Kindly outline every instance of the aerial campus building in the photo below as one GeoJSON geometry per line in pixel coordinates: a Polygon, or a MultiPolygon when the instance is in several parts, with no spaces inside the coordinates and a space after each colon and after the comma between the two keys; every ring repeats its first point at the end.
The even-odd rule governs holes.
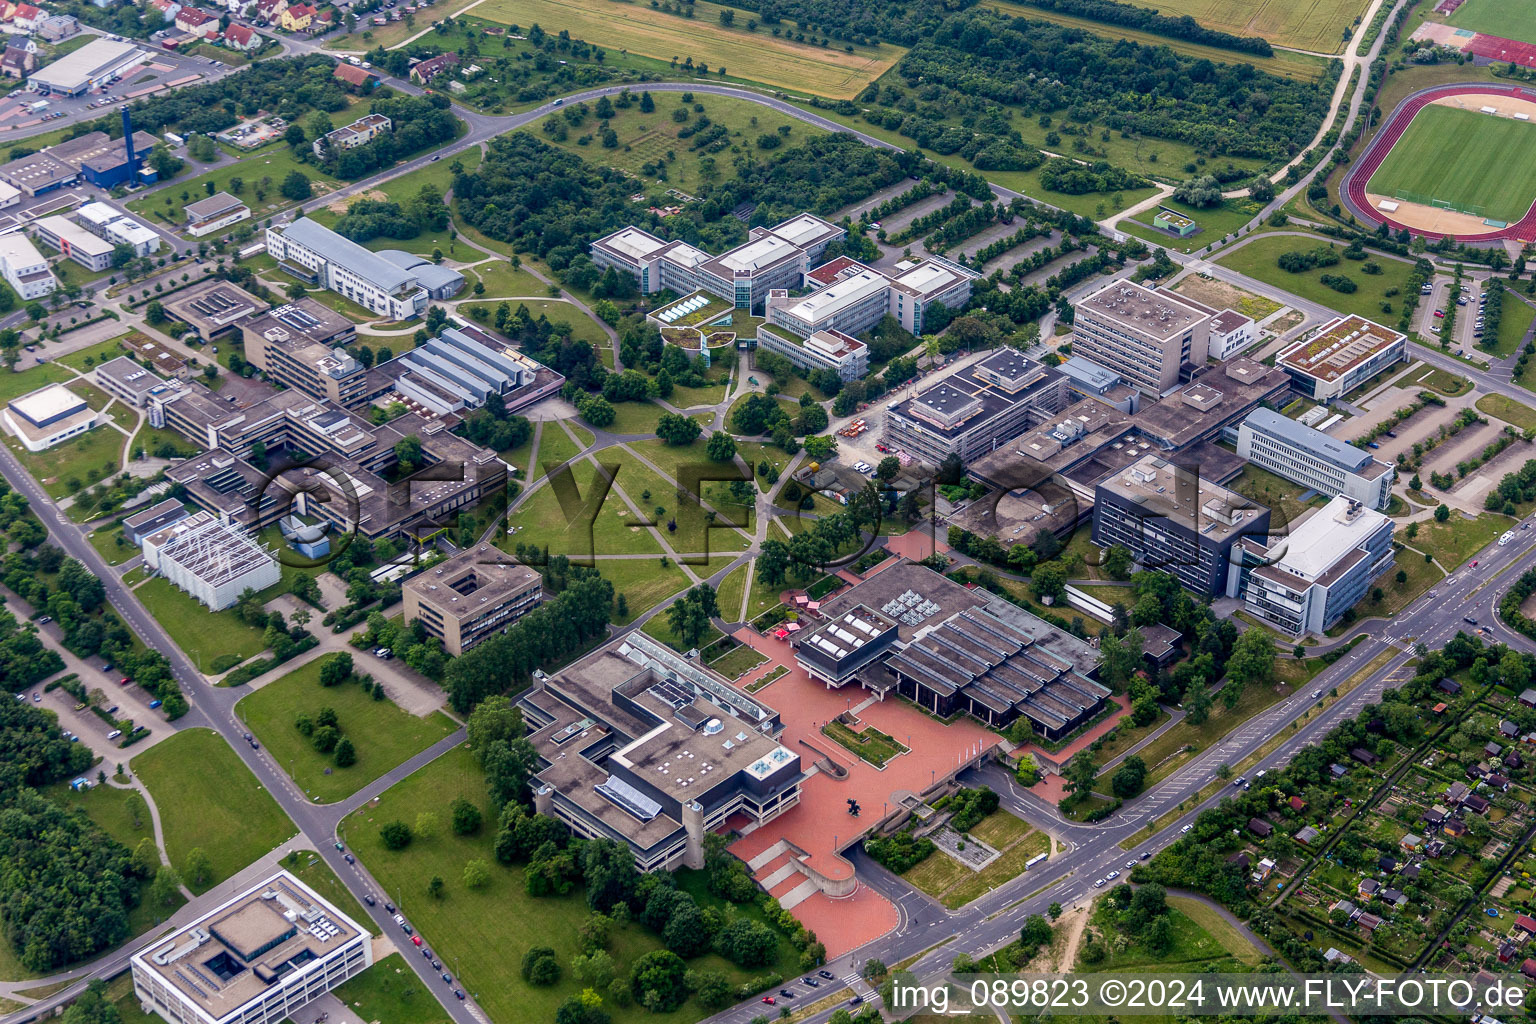
{"type": "Polygon", "coordinates": [[[99,417],[82,396],[61,384],[55,383],[12,400],[5,409],[3,418],[6,425],[29,452],[40,452],[86,432],[99,423],[99,417]]]}
{"type": "Polygon", "coordinates": [[[482,407],[493,394],[500,396],[508,412],[524,407],[558,390],[563,378],[526,355],[507,346],[479,327],[455,320],[432,339],[373,368],[369,381],[387,381],[385,385],[373,384],[370,390],[391,389],[408,406],[437,416],[482,407]]]}
{"type": "Polygon", "coordinates": [[[803,339],[787,331],[765,324],[758,332],[758,344],[760,348],[783,355],[795,365],[808,369],[824,369],[834,371],[844,382],[862,378],[868,371],[868,349],[865,343],[837,329],[820,330],[803,339]]]}
{"type": "Polygon", "coordinates": [[[306,296],[247,318],[239,323],[245,358],[273,380],[317,398],[326,399],[348,409],[368,403],[367,369],[342,347],[356,340],[356,328],[353,322],[306,296]]]}
{"type": "Polygon", "coordinates": [[[1234,554],[1234,548],[1243,537],[1267,541],[1271,511],[1230,490],[1155,455],[1147,455],[1097,484],[1094,506],[1092,540],[1103,549],[1119,544],[1129,549],[1140,566],[1171,572],[1187,589],[1205,596],[1231,595],[1235,592],[1239,559],[1234,554]]]}
{"type": "Polygon", "coordinates": [[[315,285],[337,292],[377,314],[396,320],[406,320],[422,314],[431,300],[450,298],[463,287],[463,275],[414,255],[395,250],[373,252],[310,219],[302,217],[286,225],[275,225],[266,229],[266,248],[284,270],[315,285]]]}
{"type": "Polygon", "coordinates": [[[1001,443],[1048,420],[1067,405],[1065,378],[1056,370],[1011,349],[1002,349],[912,398],[891,405],[887,415],[887,437],[892,445],[936,467],[952,454],[967,463],[994,450],[1001,443]]]}
{"type": "Polygon", "coordinates": [[[201,237],[250,218],[251,214],[249,207],[229,193],[219,192],[209,197],[186,205],[183,210],[185,217],[184,230],[193,237],[201,237]]]}
{"type": "Polygon", "coordinates": [[[1238,431],[1237,453],[1252,463],[1277,475],[1331,497],[1341,495],[1362,503],[1367,508],[1383,511],[1389,505],[1396,472],[1393,466],[1372,457],[1369,452],[1291,419],[1271,409],[1259,407],[1244,420],[1238,431]]]}
{"type": "Polygon", "coordinates": [[[160,250],[161,239],[158,233],[103,202],[93,202],[79,208],[72,218],[61,215],[43,217],[32,224],[39,239],[89,270],[100,271],[110,269],[117,246],[127,246],[135,257],[146,257],[160,250]]]}
{"type": "Polygon", "coordinates": [[[152,506],[123,520],[123,534],[125,541],[138,546],[144,537],[157,532],[188,516],[189,512],[182,502],[172,498],[168,498],[152,506]]]}
{"type": "Polygon", "coordinates": [[[966,713],[995,728],[1006,728],[1023,717],[1040,736],[1053,741],[1067,735],[1102,711],[1111,691],[1096,681],[1100,657],[1091,645],[986,591],[969,589],[920,564],[903,561],[863,581],[814,611],[815,617],[790,639],[799,666],[830,689],[856,685],[882,699],[894,691],[943,719],[966,713]]]}
{"type": "Polygon", "coordinates": [[[285,869],[237,895],[135,954],[130,961],[134,994],[144,1011],[179,1024],[254,1024],[285,1019],[373,964],[372,936],[363,927],[285,869]]]}
{"type": "Polygon", "coordinates": [[[1074,305],[1073,352],[1120,374],[1128,384],[1153,397],[1167,394],[1193,375],[1193,371],[1206,363],[1212,315],[1170,293],[1122,280],[1110,283],[1074,305]]]}
{"type": "Polygon", "coordinates": [[[102,389],[133,408],[145,408],[154,398],[167,396],[181,387],[179,381],[165,379],[126,356],[120,356],[96,366],[93,372],[94,379],[102,389]]]}
{"type": "MultiPolygon", "coordinates": [[[[33,197],[71,185],[82,179],[100,188],[111,189],[130,183],[147,183],[156,180],[156,171],[146,166],[146,159],[158,141],[154,135],[132,129],[128,107],[123,107],[124,135],[114,140],[102,131],[93,132],[50,146],[43,150],[11,161],[0,167],[0,179],[33,197]]],[[[88,46],[71,57],[86,52],[88,46]]]]}
{"type": "Polygon", "coordinates": [[[541,574],[525,565],[513,562],[501,551],[483,545],[461,553],[407,581],[402,587],[405,622],[420,621],[429,635],[442,639],[444,652],[457,657],[492,636],[504,631],[543,601],[541,574]]]}
{"type": "Polygon", "coordinates": [[[0,273],[23,301],[28,301],[47,296],[57,288],[57,281],[49,268],[47,260],[21,232],[17,231],[0,237],[0,273]]]}
{"type": "Polygon", "coordinates": [[[279,582],[280,570],[277,562],[268,550],[259,544],[238,524],[213,517],[199,520],[190,517],[170,525],[171,536],[158,550],[158,569],[167,580],[213,611],[233,606],[246,589],[261,591],[279,582]]]}
{"type": "Polygon", "coordinates": [[[629,846],[641,871],[703,866],[704,838],[736,814],[757,827],[798,804],[803,776],[799,754],[778,742],[783,726],[776,711],[638,631],[611,642],[554,675],[543,677],[519,701],[540,764],[531,782],[537,811],[560,818],[582,837],[615,839],[629,846]]]}
{"type": "Polygon", "coordinates": [[[98,201],[85,204],[76,211],[75,221],[87,230],[116,245],[125,245],[132,248],[136,257],[150,256],[159,251],[162,240],[156,231],[107,203],[98,201]]]}
{"type": "Polygon", "coordinates": [[[1356,315],[1335,318],[1310,336],[1287,347],[1279,353],[1275,364],[1291,376],[1295,389],[1301,394],[1322,404],[1346,395],[1389,366],[1408,357],[1406,335],[1356,315]]]}
{"type": "Polygon", "coordinates": [[[1392,541],[1395,521],[1347,496],[1338,495],[1285,536],[1270,542],[1258,536],[1245,536],[1240,543],[1238,580],[1231,595],[1243,598],[1246,609],[1293,637],[1312,632],[1321,635],[1365,596],[1373,581],[1392,568],[1395,559],[1392,541]]]}
{"type": "Polygon", "coordinates": [[[30,87],[44,95],[59,94],[72,97],[81,95],[90,89],[122,75],[148,61],[149,54],[132,43],[99,38],[32,73],[30,87]]]}
{"type": "Polygon", "coordinates": [[[266,301],[234,284],[215,277],[210,277],[172,295],[161,302],[167,317],[188,326],[192,335],[205,342],[216,343],[226,337],[240,338],[241,323],[269,307],[266,301]]]}

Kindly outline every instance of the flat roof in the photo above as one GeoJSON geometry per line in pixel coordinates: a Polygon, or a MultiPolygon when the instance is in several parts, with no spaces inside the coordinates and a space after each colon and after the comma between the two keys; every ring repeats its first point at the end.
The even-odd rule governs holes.
{"type": "Polygon", "coordinates": [[[85,408],[88,404],[83,397],[61,384],[55,383],[14,399],[8,404],[12,410],[19,413],[35,424],[43,424],[85,408]]]}
{"type": "Polygon", "coordinates": [[[1344,376],[1366,360],[1394,345],[1405,341],[1405,335],[1357,315],[1350,315],[1332,320],[1309,338],[1291,345],[1279,354],[1276,364],[1293,372],[1304,374],[1320,381],[1331,382],[1344,376]]]}
{"type": "Polygon", "coordinates": [[[134,968],[157,976],[161,982],[216,1021],[232,1017],[243,1007],[265,995],[276,976],[322,970],[324,958],[366,933],[360,925],[285,869],[238,894],[133,955],[134,968]]]}
{"type": "Polygon", "coordinates": [[[1275,567],[1308,582],[1317,581],[1332,570],[1385,524],[1392,521],[1386,516],[1340,494],[1299,524],[1292,524],[1288,535],[1271,546],[1268,553],[1275,567]]]}
{"type": "Polygon", "coordinates": [[[822,604],[821,614],[829,620],[840,619],[845,613],[861,606],[895,620],[901,642],[908,643],[920,632],[943,621],[957,612],[982,607],[987,604],[985,591],[974,591],[921,564],[903,559],[822,604]],[[910,595],[919,598],[917,602],[910,602],[910,595]]]}
{"type": "Polygon", "coordinates": [[[921,299],[947,290],[967,280],[965,276],[932,260],[926,260],[893,279],[895,286],[905,292],[921,299]]]}
{"type": "Polygon", "coordinates": [[[667,243],[658,237],[637,227],[629,226],[598,240],[594,244],[631,260],[639,260],[647,257],[665,247],[667,243]]]}
{"type": "Polygon", "coordinates": [[[1084,386],[1098,390],[1107,390],[1122,381],[1120,374],[1080,356],[1074,355],[1056,367],[1060,372],[1071,380],[1079,382],[1084,386]]]}
{"type": "Polygon", "coordinates": [[[921,422],[924,429],[948,437],[954,437],[990,420],[1060,381],[1062,376],[1055,370],[1018,353],[999,352],[978,363],[950,375],[922,393],[891,406],[889,414],[921,422]]]}
{"type": "Polygon", "coordinates": [[[785,259],[798,256],[801,251],[796,245],[774,234],[764,233],[754,239],[724,253],[710,261],[707,265],[719,267],[729,272],[750,274],[767,268],[785,259]]]}
{"type": "Polygon", "coordinates": [[[1149,455],[1099,483],[1099,489],[1130,499],[1157,517],[1180,523],[1210,540],[1223,541],[1248,529],[1267,509],[1243,496],[1193,473],[1180,470],[1164,458],[1149,455]]]}
{"type": "Polygon", "coordinates": [[[281,237],[311,250],[327,261],[336,263],[389,294],[396,295],[413,286],[419,286],[415,275],[395,265],[388,260],[307,217],[303,217],[286,225],[275,228],[281,237]]]}
{"type": "Polygon", "coordinates": [[[516,562],[498,549],[481,545],[465,551],[407,581],[402,589],[414,593],[423,602],[461,618],[474,614],[476,610],[486,605],[496,603],[541,585],[541,574],[527,566],[516,562]]]}
{"type": "Polygon", "coordinates": [[[34,266],[47,263],[43,256],[25,235],[18,231],[0,236],[0,258],[15,267],[34,266]]]}
{"type": "Polygon", "coordinates": [[[136,53],[144,55],[135,44],[98,38],[35,72],[30,78],[33,83],[39,82],[61,90],[72,91],[104,72],[126,61],[136,53]]]}
{"type": "Polygon", "coordinates": [[[112,243],[94,234],[72,221],[60,215],[53,215],[34,221],[35,228],[41,232],[45,232],[59,239],[62,252],[62,245],[66,245],[72,250],[78,250],[88,256],[99,256],[110,255],[115,247],[112,243]]]}
{"type": "Polygon", "coordinates": [[[212,219],[220,214],[233,211],[246,205],[238,198],[226,192],[218,192],[211,196],[186,205],[183,210],[188,216],[189,221],[212,219]]]}
{"type": "Polygon", "coordinates": [[[808,212],[803,212],[773,226],[770,230],[776,235],[804,249],[812,248],[819,243],[846,234],[842,228],[808,212]]]}
{"type": "Polygon", "coordinates": [[[871,268],[865,268],[816,291],[783,310],[785,314],[808,324],[814,323],[832,316],[889,287],[891,282],[884,274],[871,268]]]}
{"type": "Polygon", "coordinates": [[[168,498],[124,520],[124,526],[133,529],[153,522],[161,517],[177,511],[186,511],[181,502],[173,498],[168,498]]]}
{"type": "Polygon", "coordinates": [[[1077,304],[1076,308],[1128,326],[1154,337],[1164,339],[1177,335],[1208,316],[1168,292],[1156,291],[1127,280],[1119,280],[1110,283],[1077,304]]]}
{"type": "Polygon", "coordinates": [[[266,309],[269,303],[234,284],[212,277],[164,300],[164,307],[170,315],[191,325],[196,328],[218,330],[266,309]]]}

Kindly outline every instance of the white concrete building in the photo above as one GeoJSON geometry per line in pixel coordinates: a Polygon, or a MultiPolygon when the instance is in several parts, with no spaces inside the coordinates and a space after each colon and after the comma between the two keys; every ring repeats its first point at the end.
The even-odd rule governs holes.
{"type": "Polygon", "coordinates": [[[83,205],[75,214],[75,221],[89,231],[115,245],[126,245],[133,249],[136,256],[145,257],[157,253],[161,245],[161,238],[157,232],[105,202],[94,202],[83,205]]]}
{"type": "Polygon", "coordinates": [[[1231,571],[1237,582],[1232,590],[1244,599],[1246,610],[1292,636],[1324,632],[1342,618],[1344,613],[1365,597],[1373,581],[1394,566],[1392,539],[1395,521],[1349,498],[1339,495],[1284,537],[1274,538],[1267,545],[1252,535],[1241,538],[1231,571]]]}
{"type": "Polygon", "coordinates": [[[186,217],[185,231],[194,237],[201,237],[250,218],[251,214],[250,208],[229,193],[219,192],[212,196],[187,205],[183,210],[186,217]]]}
{"type": "Polygon", "coordinates": [[[135,996],[146,1013],[153,1012],[173,1024],[256,1024],[286,1020],[309,1003],[373,964],[372,937],[366,929],[285,869],[237,895],[135,954],[130,961],[135,996]]]}
{"type": "Polygon", "coordinates": [[[401,253],[397,263],[384,253],[375,253],[306,217],[284,225],[277,225],[266,229],[267,251],[290,271],[349,298],[375,313],[397,320],[407,320],[424,313],[431,297],[444,297],[462,287],[463,278],[454,271],[401,253]]]}
{"type": "Polygon", "coordinates": [[[1208,354],[1210,358],[1223,361],[1243,351],[1253,344],[1257,338],[1257,329],[1253,319],[1230,309],[1221,311],[1212,318],[1209,329],[1208,354]]]}
{"type": "Polygon", "coordinates": [[[220,520],[211,520],[193,523],[190,517],[170,529],[174,532],[158,550],[159,570],[169,582],[186,592],[213,611],[231,607],[246,589],[262,591],[280,580],[280,567],[269,551],[254,540],[237,524],[220,520]]]}
{"type": "Polygon", "coordinates": [[[1356,315],[1335,318],[1309,337],[1289,346],[1279,353],[1275,364],[1291,375],[1295,390],[1321,403],[1346,395],[1389,366],[1407,359],[1406,335],[1356,315]]]}
{"type": "Polygon", "coordinates": [[[776,325],[764,323],[759,329],[757,336],[759,347],[785,356],[795,365],[809,370],[829,369],[837,373],[842,380],[847,381],[862,378],[868,369],[868,350],[865,343],[839,330],[819,331],[804,339],[776,325]]]}
{"type": "Polygon", "coordinates": [[[12,400],[4,411],[3,418],[7,427],[29,451],[39,452],[84,433],[98,424],[99,416],[89,406],[83,397],[61,384],[51,384],[43,388],[12,400]]]}
{"type": "Polygon", "coordinates": [[[0,273],[24,302],[48,296],[57,288],[57,281],[49,269],[47,261],[32,243],[20,232],[0,236],[0,273]]]}
{"type": "Polygon", "coordinates": [[[61,215],[54,215],[38,219],[33,226],[37,236],[43,242],[91,271],[101,271],[111,268],[114,245],[61,215]]]}
{"type": "Polygon", "coordinates": [[[905,329],[914,334],[923,334],[925,314],[936,303],[952,310],[961,308],[970,300],[973,282],[980,275],[947,259],[935,257],[923,261],[897,275],[891,284],[888,311],[905,329]]]}
{"type": "Polygon", "coordinates": [[[1257,466],[1330,497],[1341,495],[1362,502],[1366,507],[1382,511],[1389,505],[1396,470],[1392,465],[1373,458],[1368,452],[1289,418],[1271,409],[1260,407],[1239,426],[1237,453],[1257,466]]]}

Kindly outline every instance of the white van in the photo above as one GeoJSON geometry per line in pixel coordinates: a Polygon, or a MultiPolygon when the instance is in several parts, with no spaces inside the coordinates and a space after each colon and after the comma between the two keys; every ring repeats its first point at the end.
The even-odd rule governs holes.
{"type": "Polygon", "coordinates": [[[119,729],[115,729],[108,733],[106,738],[109,740],[114,740],[122,736],[122,731],[119,729]]]}

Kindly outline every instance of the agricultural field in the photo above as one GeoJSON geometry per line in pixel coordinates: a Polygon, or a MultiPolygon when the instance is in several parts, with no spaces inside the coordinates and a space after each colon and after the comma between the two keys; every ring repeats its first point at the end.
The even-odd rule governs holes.
{"type": "Polygon", "coordinates": [[[1512,222],[1524,216],[1536,198],[1536,135],[1526,123],[1440,105],[1429,105],[1419,112],[1367,183],[1368,192],[1424,203],[1431,202],[1491,219],[1512,222]]]}
{"type": "MultiPolygon", "coordinates": [[[[1338,53],[1353,24],[1369,6],[1368,0],[1164,0],[1155,6],[1165,16],[1189,16],[1205,27],[1238,35],[1263,37],[1275,45],[1328,54],[1338,53]]],[[[996,3],[989,4],[1012,14],[1011,8],[1030,10],[1027,3],[996,3]]],[[[1228,63],[1244,59],[1245,55],[1231,54],[1228,63]]],[[[1503,0],[1513,7],[1521,0],[1503,0]]],[[[1118,27],[1112,26],[1115,35],[1122,34],[1118,27]]],[[[1027,16],[1039,17],[1031,11],[1027,16]]]]}
{"type": "Polygon", "coordinates": [[[696,15],[691,20],[621,0],[579,3],[574,0],[488,0],[474,8],[477,16],[523,27],[536,23],[551,33],[563,30],[591,44],[625,52],[631,51],[664,61],[691,57],[717,70],[722,66],[734,77],[815,93],[831,98],[851,98],[895,64],[905,51],[896,46],[856,47],[853,53],[794,42],[763,31],[747,31],[750,12],[737,12],[738,27],[727,27],[718,22],[722,7],[702,0],[692,5],[696,15]]]}
{"type": "Polygon", "coordinates": [[[1527,0],[1469,0],[1455,10],[1446,20],[1450,25],[1482,33],[1536,44],[1536,20],[1532,16],[1532,10],[1527,0]]]}

